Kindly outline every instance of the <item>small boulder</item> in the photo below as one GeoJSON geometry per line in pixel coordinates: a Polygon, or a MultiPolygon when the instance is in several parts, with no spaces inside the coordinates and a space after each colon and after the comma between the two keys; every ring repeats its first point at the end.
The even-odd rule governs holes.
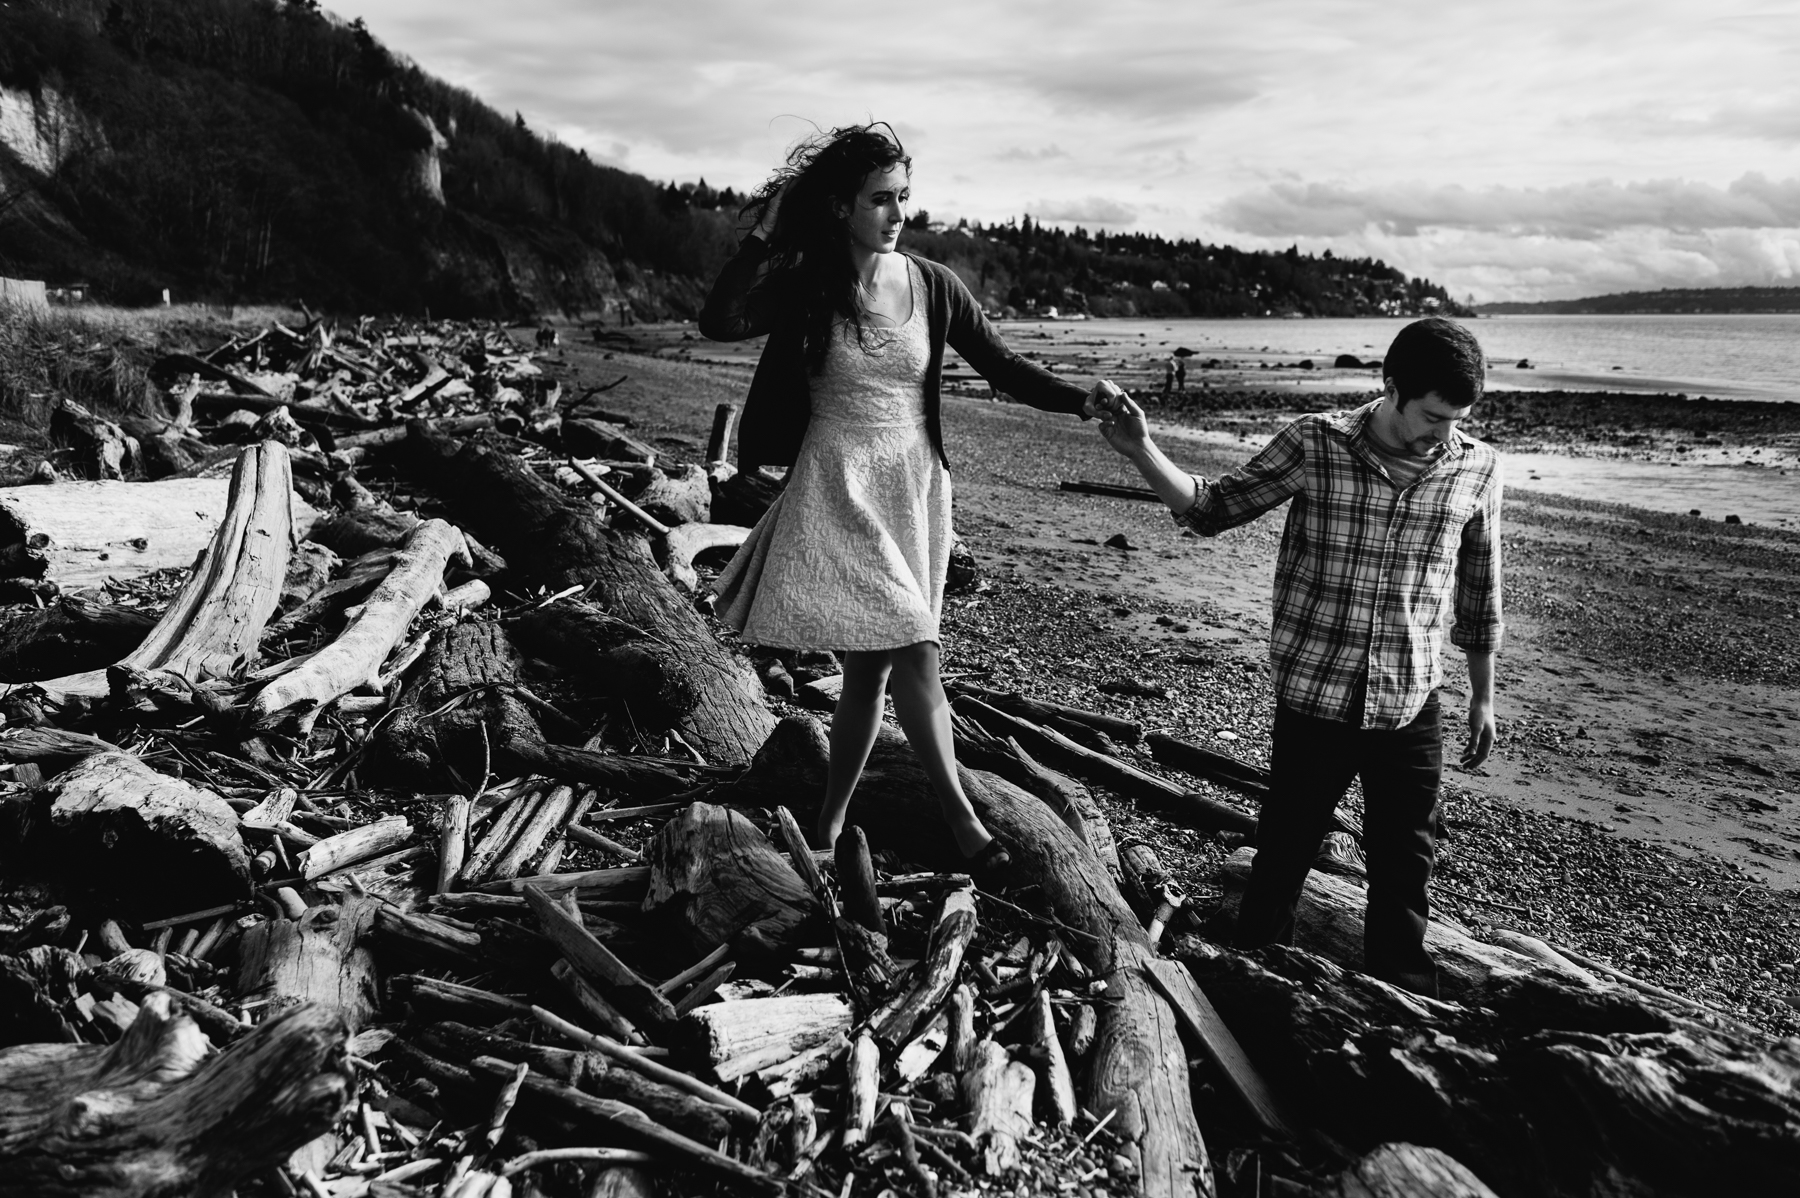
{"type": "Polygon", "coordinates": [[[1352,354],[1344,353],[1338,355],[1334,361],[1334,368],[1343,369],[1361,369],[1366,366],[1359,358],[1352,354]]]}

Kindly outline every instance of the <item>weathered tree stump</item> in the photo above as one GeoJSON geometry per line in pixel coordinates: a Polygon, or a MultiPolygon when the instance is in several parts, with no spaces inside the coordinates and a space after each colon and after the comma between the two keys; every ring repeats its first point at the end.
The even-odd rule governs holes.
{"type": "Polygon", "coordinates": [[[359,1030],[378,1007],[374,962],[369,950],[360,944],[376,916],[379,902],[357,897],[340,906],[311,907],[300,920],[272,920],[252,927],[241,940],[235,986],[239,995],[269,999],[276,1011],[311,1003],[331,1012],[353,1031],[359,1030]]]}
{"type": "Polygon", "coordinates": [[[505,687],[516,682],[522,659],[502,625],[489,620],[469,620],[438,633],[402,697],[399,709],[379,731],[380,761],[423,787],[449,785],[470,794],[482,784],[485,770],[504,778],[518,772],[520,748],[544,739],[532,712],[505,687]]]}
{"type": "Polygon", "coordinates": [[[696,801],[669,821],[651,843],[651,883],[644,905],[645,912],[670,919],[699,954],[729,942],[750,953],[769,953],[795,942],[794,937],[820,914],[812,895],[794,868],[740,812],[721,806],[696,801]]]}

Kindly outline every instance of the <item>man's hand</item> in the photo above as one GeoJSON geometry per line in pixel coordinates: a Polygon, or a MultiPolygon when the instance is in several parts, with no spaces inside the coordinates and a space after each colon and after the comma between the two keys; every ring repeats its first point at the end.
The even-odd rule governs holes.
{"type": "Polygon", "coordinates": [[[1110,407],[1100,414],[1099,432],[1118,453],[1139,462],[1152,447],[1146,415],[1142,408],[1127,395],[1121,392],[1113,400],[1110,407]]]}
{"type": "Polygon", "coordinates": [[[1084,402],[1083,412],[1084,416],[1091,419],[1102,415],[1111,410],[1116,400],[1124,394],[1119,388],[1108,380],[1101,379],[1095,382],[1084,402]]]}
{"type": "Polygon", "coordinates": [[[1489,757],[1497,738],[1497,727],[1494,712],[1494,654],[1490,651],[1472,651],[1467,654],[1471,689],[1468,713],[1469,739],[1460,763],[1462,770],[1471,771],[1479,768],[1489,757]]]}
{"type": "Polygon", "coordinates": [[[1497,725],[1492,705],[1471,702],[1468,713],[1469,737],[1460,762],[1461,768],[1466,771],[1472,771],[1478,768],[1488,759],[1497,738],[1497,725]]]}

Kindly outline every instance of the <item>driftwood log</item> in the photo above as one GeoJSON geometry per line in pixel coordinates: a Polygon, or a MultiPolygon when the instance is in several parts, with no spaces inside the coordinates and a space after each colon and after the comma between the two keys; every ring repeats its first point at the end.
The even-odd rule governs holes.
{"type": "Polygon", "coordinates": [[[1423,1000],[1294,948],[1271,947],[1249,958],[1186,937],[1180,955],[1248,1052],[1316,1128],[1358,1152],[1396,1141],[1442,1149],[1506,1198],[1639,1194],[1652,1197],[1790,1193],[1800,1189],[1800,1057],[1793,1045],[1708,1029],[1652,1007],[1629,990],[1588,988],[1545,971],[1495,984],[1479,1008],[1423,1000]]]}
{"type": "Polygon", "coordinates": [[[409,624],[438,589],[446,564],[454,557],[468,564],[467,550],[456,527],[435,519],[416,528],[387,577],[379,584],[341,634],[297,668],[275,679],[261,690],[248,706],[248,719],[258,726],[269,726],[293,714],[305,719],[329,702],[376,678],[389,654],[404,637],[409,624]]]}
{"type": "MultiPolygon", "coordinates": [[[[1447,1000],[1476,1004],[1485,1002],[1491,986],[1544,967],[1543,963],[1517,951],[1478,941],[1459,923],[1436,911],[1427,928],[1425,945],[1437,961],[1440,993],[1447,1000]]],[[[1295,945],[1349,968],[1361,968],[1363,952],[1363,916],[1366,894],[1364,887],[1354,880],[1314,870],[1307,878],[1296,912],[1295,945]]],[[[1236,851],[1221,866],[1218,877],[1225,890],[1210,927],[1225,940],[1248,881],[1254,850],[1247,847],[1236,851]]]]}
{"type": "Polygon", "coordinates": [[[137,648],[157,622],[152,616],[126,608],[98,604],[77,596],[65,596],[45,607],[14,605],[0,607],[0,682],[13,683],[52,678],[104,668],[137,648]]]}
{"type": "MultiPolygon", "coordinates": [[[[1147,1194],[1158,1197],[1210,1192],[1211,1169],[1195,1116],[1186,1076],[1186,1057],[1173,1011],[1143,975],[1143,965],[1152,956],[1143,927],[1121,897],[1116,883],[1092,853],[1047,805],[997,776],[962,768],[961,782],[985,824],[1011,847],[1019,877],[1039,885],[1058,919],[1072,931],[1068,947],[1087,969],[1107,980],[1111,999],[1101,1017],[1089,1061],[1085,1106],[1103,1118],[1110,1114],[1147,1194]]],[[[894,847],[923,862],[954,866],[960,860],[922,767],[897,733],[883,728],[848,812],[850,821],[865,828],[874,844],[894,847]]],[[[768,806],[790,803],[805,816],[823,797],[829,750],[824,728],[809,718],[785,719],[731,792],[735,801],[768,806]]]]}
{"type": "Polygon", "coordinates": [[[530,581],[561,590],[571,585],[592,586],[588,599],[605,612],[663,641],[688,661],[688,673],[698,682],[698,703],[678,724],[680,735],[710,761],[735,765],[750,759],[775,724],[756,679],[715,640],[697,615],[657,568],[642,541],[601,526],[591,506],[542,479],[512,455],[479,439],[462,446],[416,422],[410,430],[416,464],[482,541],[497,548],[530,581]]]}
{"type": "Polygon", "coordinates": [[[91,754],[52,779],[43,797],[44,839],[33,838],[45,851],[44,860],[110,899],[132,898],[141,918],[229,903],[249,896],[250,860],[239,833],[237,813],[222,799],[183,780],[157,772],[129,753],[107,751],[91,754]]]}
{"type": "Polygon", "coordinates": [[[134,1198],[147,1195],[222,1195],[285,1160],[295,1148],[329,1129],[349,1100],[356,1083],[347,1058],[347,1031],[339,1018],[318,1007],[303,1008],[260,1025],[227,1051],[209,1057],[206,1039],[186,1016],[172,1016],[168,996],[153,994],[143,1000],[136,1019],[120,1041],[106,1047],[71,1044],[33,1044],[0,1050],[0,1194],[12,1198],[134,1198]]]}
{"type": "Polygon", "coordinates": [[[542,660],[555,662],[592,696],[617,703],[627,712],[634,727],[656,734],[676,727],[703,702],[705,687],[711,683],[710,671],[696,668],[695,658],[678,646],[588,603],[579,601],[558,603],[526,613],[509,627],[508,633],[524,651],[542,660]]]}
{"type": "MultiPolygon", "coordinates": [[[[67,481],[52,486],[0,487],[0,576],[45,579],[67,590],[97,586],[109,577],[129,578],[163,568],[187,568],[214,537],[228,505],[230,485],[226,479],[184,479],[145,483],[67,481]]],[[[294,526],[304,536],[317,514],[299,498],[294,499],[294,526]]]]}

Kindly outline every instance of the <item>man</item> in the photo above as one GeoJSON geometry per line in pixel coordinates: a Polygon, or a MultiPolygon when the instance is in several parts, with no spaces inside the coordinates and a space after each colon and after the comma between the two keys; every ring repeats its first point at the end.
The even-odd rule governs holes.
{"type": "Polygon", "coordinates": [[[1451,640],[1467,654],[1471,685],[1464,769],[1480,766],[1494,743],[1493,660],[1502,636],[1499,533],[1501,478],[1497,453],[1457,429],[1484,391],[1484,357],[1474,336],[1453,321],[1430,317],[1403,328],[1387,353],[1383,397],[1347,414],[1302,416],[1240,470],[1211,482],[1179,470],[1152,442],[1142,409],[1121,392],[1113,396],[1100,428],[1113,447],[1132,461],[1179,520],[1203,535],[1216,535],[1292,499],[1277,565],[1271,645],[1277,708],[1273,726],[1272,793],[1259,818],[1256,857],[1234,936],[1241,949],[1292,940],[1296,901],[1336,808],[1354,776],[1362,777],[1369,887],[1365,920],[1365,970],[1412,991],[1436,996],[1436,969],[1424,945],[1442,758],[1439,636],[1453,608],[1451,640]]]}

